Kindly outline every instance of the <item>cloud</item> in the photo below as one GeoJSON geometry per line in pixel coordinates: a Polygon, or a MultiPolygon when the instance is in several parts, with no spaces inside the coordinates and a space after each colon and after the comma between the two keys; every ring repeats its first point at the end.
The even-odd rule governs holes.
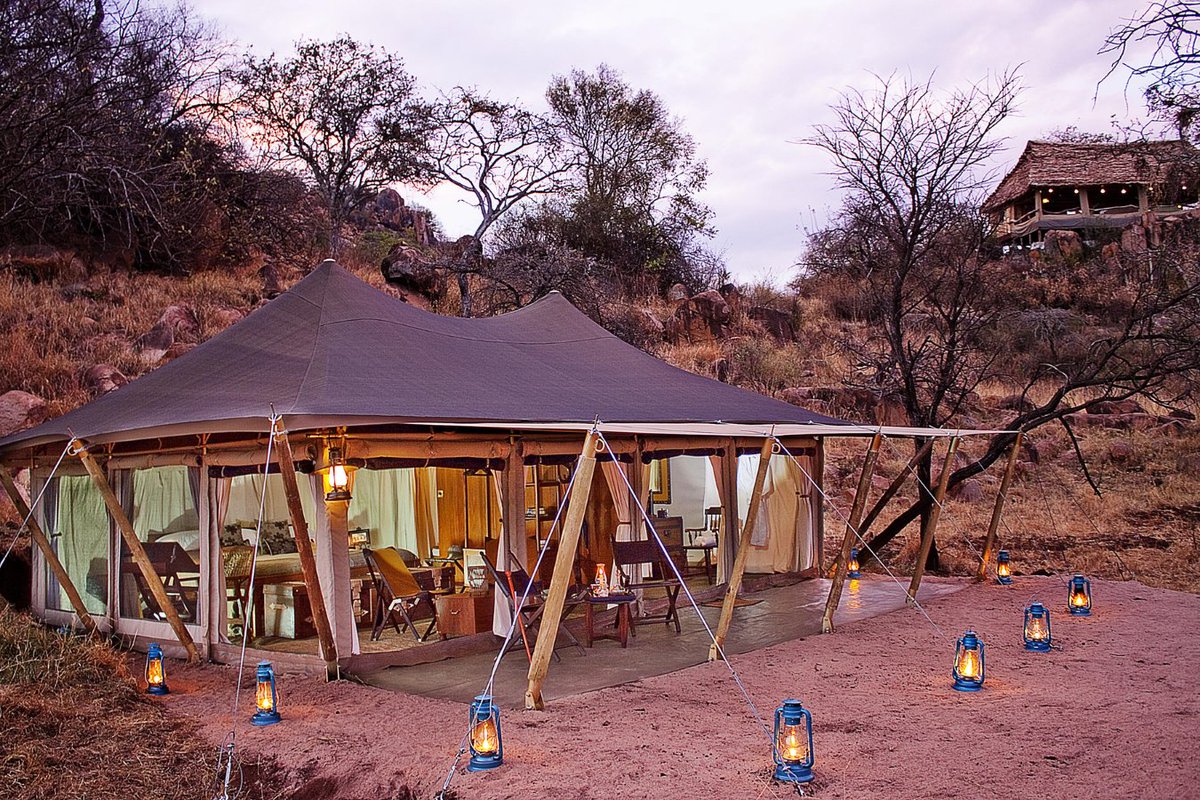
{"type": "MultiPolygon", "coordinates": [[[[352,2],[197,0],[196,9],[241,43],[261,53],[288,49],[298,38],[328,38],[344,32],[399,53],[425,87],[441,89],[470,84],[539,108],[550,76],[607,62],[636,87],[655,90],[685,122],[712,171],[704,198],[714,210],[719,234],[713,242],[737,276],[784,275],[804,250],[802,226],[821,221],[839,202],[826,160],[817,149],[796,143],[817,123],[829,120],[828,106],[849,86],[868,88],[875,74],[908,73],[920,79],[934,72],[937,86],[952,88],[1019,65],[1027,86],[1019,113],[1001,129],[1012,145],[993,167],[1000,172],[1009,167],[1026,140],[1072,124],[1086,130],[1108,131],[1112,115],[1122,120],[1142,113],[1138,93],[1132,88],[1127,104],[1120,78],[1105,83],[1093,107],[1092,97],[1108,65],[1096,52],[1109,30],[1137,9],[1129,0],[962,2],[795,0],[780,2],[639,1],[572,3],[529,0],[520,3],[470,2],[352,2]]],[[[417,198],[438,213],[451,236],[469,232],[473,218],[450,191],[417,198]]]]}

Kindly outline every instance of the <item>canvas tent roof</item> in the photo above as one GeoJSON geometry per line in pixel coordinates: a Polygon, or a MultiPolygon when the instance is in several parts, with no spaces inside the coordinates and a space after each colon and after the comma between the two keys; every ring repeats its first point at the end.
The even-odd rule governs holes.
{"type": "Polygon", "coordinates": [[[0,452],[77,437],[94,442],[126,441],[205,432],[265,432],[272,405],[291,429],[390,423],[447,424],[586,423],[596,419],[617,423],[767,423],[838,426],[848,423],[672,367],[613,336],[556,293],[516,311],[495,317],[466,319],[435,315],[394,299],[327,261],[292,288],[224,332],[160,368],[65,415],[0,440],[0,452]]]}

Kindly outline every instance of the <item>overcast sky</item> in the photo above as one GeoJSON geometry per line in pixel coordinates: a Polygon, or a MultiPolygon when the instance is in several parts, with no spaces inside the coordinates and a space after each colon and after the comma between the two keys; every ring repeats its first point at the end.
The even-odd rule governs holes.
{"type": "MultiPolygon", "coordinates": [[[[739,279],[786,279],[803,248],[804,229],[822,221],[838,203],[823,153],[796,142],[811,133],[811,125],[829,120],[828,106],[846,87],[869,87],[873,74],[910,73],[919,78],[936,70],[936,84],[952,88],[1020,64],[1026,87],[1018,114],[1001,129],[1010,142],[996,169],[1008,169],[1026,140],[1066,126],[1101,132],[1111,131],[1111,121],[1144,114],[1136,88],[1126,98],[1122,80],[1107,81],[1093,105],[1093,94],[1108,65],[1096,52],[1110,28],[1142,9],[1145,0],[1003,1],[821,0],[705,2],[526,0],[421,0],[315,2],[303,0],[194,0],[197,10],[243,46],[260,55],[288,51],[298,38],[331,38],[343,33],[397,52],[430,94],[459,85],[477,86],[502,99],[517,99],[538,110],[544,108],[543,92],[550,76],[607,62],[633,86],[657,92],[695,138],[712,174],[703,199],[713,208],[718,232],[713,244],[739,279]]],[[[473,211],[447,190],[425,196],[410,190],[403,194],[433,209],[451,236],[473,229],[473,211]]]]}

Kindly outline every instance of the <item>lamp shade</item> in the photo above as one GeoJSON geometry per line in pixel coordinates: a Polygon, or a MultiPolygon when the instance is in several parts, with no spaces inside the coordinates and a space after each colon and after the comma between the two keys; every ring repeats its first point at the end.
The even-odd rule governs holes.
{"type": "Polygon", "coordinates": [[[259,726],[266,726],[281,722],[281,716],[278,710],[278,696],[275,676],[272,664],[266,661],[261,661],[256,668],[256,690],[255,695],[256,711],[251,719],[252,724],[259,726]]]}

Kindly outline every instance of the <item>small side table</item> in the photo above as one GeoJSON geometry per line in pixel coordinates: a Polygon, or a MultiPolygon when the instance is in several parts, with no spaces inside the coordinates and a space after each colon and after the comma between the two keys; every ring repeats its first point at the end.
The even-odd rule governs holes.
{"type": "Polygon", "coordinates": [[[686,545],[682,548],[685,553],[692,551],[701,551],[703,556],[703,566],[706,578],[711,586],[715,583],[715,571],[712,556],[717,547],[717,543],[706,545],[695,545],[697,544],[686,545]]]}
{"type": "Polygon", "coordinates": [[[585,643],[588,648],[592,647],[594,641],[602,639],[612,639],[618,641],[624,649],[627,645],[630,633],[635,634],[632,609],[637,597],[633,594],[600,596],[589,595],[584,601],[585,607],[585,643]],[[594,626],[595,610],[598,606],[602,608],[608,605],[616,605],[615,631],[597,633],[594,626]]]}

